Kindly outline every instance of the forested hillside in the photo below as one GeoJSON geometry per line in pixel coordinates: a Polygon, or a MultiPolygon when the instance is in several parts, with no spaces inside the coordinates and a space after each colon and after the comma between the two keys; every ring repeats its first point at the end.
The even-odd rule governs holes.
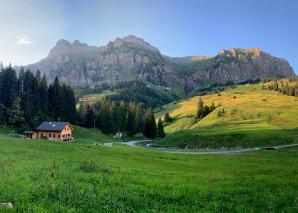
{"type": "Polygon", "coordinates": [[[46,76],[37,71],[35,75],[29,70],[25,71],[22,69],[18,75],[12,67],[8,67],[1,70],[0,75],[0,124],[3,126],[10,126],[18,128],[20,132],[26,129],[33,129],[43,121],[47,120],[64,121],[68,121],[76,124],[78,120],[76,109],[76,102],[72,88],[64,83],[60,84],[59,79],[56,77],[52,83],[48,84],[46,76]]]}

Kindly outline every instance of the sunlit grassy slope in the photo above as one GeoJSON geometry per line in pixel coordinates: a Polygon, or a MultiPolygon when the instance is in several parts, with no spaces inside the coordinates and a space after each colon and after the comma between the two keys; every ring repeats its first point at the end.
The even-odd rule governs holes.
{"type": "Polygon", "coordinates": [[[161,144],[171,145],[171,142],[181,145],[192,144],[197,144],[205,139],[199,137],[208,136],[216,138],[217,146],[220,146],[220,136],[226,136],[227,138],[223,137],[223,143],[228,146],[231,137],[231,144],[237,145],[237,141],[242,142],[238,145],[245,146],[249,146],[284,143],[294,142],[297,135],[298,119],[298,98],[284,95],[274,91],[263,90],[260,83],[256,85],[243,85],[220,92],[220,95],[216,93],[202,96],[203,103],[210,106],[212,102],[218,107],[211,113],[200,121],[195,118],[197,108],[197,104],[199,97],[194,97],[166,106],[164,110],[158,113],[157,117],[163,116],[167,111],[174,120],[174,121],[166,125],[165,129],[168,135],[164,140],[157,142],[161,144]],[[224,110],[225,112],[224,117],[218,117],[218,111],[224,110]],[[238,137],[232,137],[233,135],[238,137]]]}

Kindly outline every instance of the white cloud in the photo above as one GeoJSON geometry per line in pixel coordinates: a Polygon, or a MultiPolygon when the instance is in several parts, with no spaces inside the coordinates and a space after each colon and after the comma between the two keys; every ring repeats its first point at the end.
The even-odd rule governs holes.
{"type": "Polygon", "coordinates": [[[18,38],[17,44],[20,45],[28,45],[32,43],[31,39],[29,38],[25,35],[23,36],[19,39],[18,38]]]}

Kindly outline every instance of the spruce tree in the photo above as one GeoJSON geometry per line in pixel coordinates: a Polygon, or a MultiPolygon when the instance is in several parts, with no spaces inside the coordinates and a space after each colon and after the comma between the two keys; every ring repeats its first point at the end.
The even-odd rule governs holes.
{"type": "Polygon", "coordinates": [[[95,124],[95,118],[96,120],[95,115],[93,111],[93,109],[89,104],[87,107],[87,112],[85,117],[87,118],[85,118],[86,122],[86,127],[91,128],[93,128],[95,124]]]}
{"type": "Polygon", "coordinates": [[[157,130],[157,136],[161,138],[164,138],[165,136],[165,134],[162,120],[160,119],[162,118],[159,118],[157,130]]]}
{"type": "Polygon", "coordinates": [[[11,107],[14,101],[17,96],[17,78],[15,70],[11,68],[11,66],[8,67],[3,69],[1,73],[0,84],[0,102],[7,108],[11,107]]]}
{"type": "Polygon", "coordinates": [[[23,123],[25,121],[24,118],[23,113],[21,109],[20,101],[21,101],[19,97],[17,97],[14,101],[12,106],[7,110],[8,124],[9,125],[17,127],[20,127],[23,123]]]}
{"type": "Polygon", "coordinates": [[[23,92],[24,92],[23,88],[24,84],[24,78],[25,72],[23,68],[22,67],[19,73],[17,83],[18,97],[23,97],[23,92]]]}
{"type": "Polygon", "coordinates": [[[40,83],[39,87],[40,103],[40,108],[42,115],[45,121],[48,116],[48,87],[47,80],[45,75],[43,75],[43,76],[40,83]]]}
{"type": "Polygon", "coordinates": [[[27,121],[31,120],[36,112],[35,109],[35,91],[33,91],[34,87],[33,85],[34,83],[34,77],[30,70],[27,70],[24,75],[23,88],[23,93],[21,99],[21,104],[24,114],[25,120],[27,121]]]}
{"type": "Polygon", "coordinates": [[[119,114],[118,105],[117,107],[114,101],[112,103],[111,101],[110,108],[110,131],[113,135],[114,134],[119,131],[120,127],[119,118],[118,120],[119,114]]]}
{"type": "Polygon", "coordinates": [[[111,117],[110,112],[111,104],[108,100],[104,99],[101,102],[101,112],[100,114],[101,122],[100,126],[102,131],[105,133],[110,133],[111,131],[111,117]]]}
{"type": "Polygon", "coordinates": [[[58,77],[55,77],[53,84],[53,97],[52,101],[51,106],[53,109],[53,115],[55,120],[59,120],[60,119],[61,105],[61,88],[58,77]]]}
{"type": "Polygon", "coordinates": [[[119,117],[120,131],[122,132],[126,132],[127,130],[126,121],[127,123],[126,118],[126,105],[124,101],[123,100],[120,102],[119,111],[119,117]]]}
{"type": "Polygon", "coordinates": [[[203,110],[204,110],[203,106],[203,102],[200,96],[197,106],[197,112],[196,117],[197,119],[201,119],[203,115],[203,110]]]}
{"type": "Polygon", "coordinates": [[[155,137],[157,133],[157,129],[155,120],[153,110],[150,108],[149,108],[146,113],[145,120],[144,135],[149,138],[153,138],[155,137]]]}
{"type": "Polygon", "coordinates": [[[79,112],[79,125],[82,126],[86,126],[86,121],[85,119],[87,112],[88,103],[86,101],[82,100],[80,101],[79,112]]]}
{"type": "Polygon", "coordinates": [[[144,110],[140,104],[137,104],[136,109],[135,115],[136,131],[138,133],[142,133],[144,130],[144,110]]]}
{"type": "Polygon", "coordinates": [[[0,125],[5,125],[6,123],[6,109],[4,105],[0,102],[0,125]]]}
{"type": "Polygon", "coordinates": [[[168,112],[166,113],[165,113],[164,117],[164,121],[167,122],[171,122],[172,120],[172,119],[169,114],[168,112]]]}
{"type": "Polygon", "coordinates": [[[132,136],[136,134],[137,133],[136,122],[136,105],[134,103],[130,103],[127,110],[127,122],[126,127],[127,125],[127,131],[128,135],[132,136]]]}

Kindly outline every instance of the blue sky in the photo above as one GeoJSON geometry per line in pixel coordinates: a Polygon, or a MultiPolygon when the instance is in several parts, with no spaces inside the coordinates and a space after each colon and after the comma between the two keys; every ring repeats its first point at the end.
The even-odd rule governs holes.
{"type": "Polygon", "coordinates": [[[14,65],[24,65],[36,62],[45,57],[57,41],[62,38],[72,41],[77,39],[88,44],[97,46],[104,45],[110,40],[132,34],[142,38],[158,48],[164,54],[171,56],[204,55],[213,56],[222,48],[227,49],[235,47],[243,48],[254,47],[259,47],[275,56],[282,57],[288,60],[298,74],[298,1],[292,0],[222,0],[132,0],[34,0],[0,0],[0,60],[6,64],[10,62],[14,65]]]}

